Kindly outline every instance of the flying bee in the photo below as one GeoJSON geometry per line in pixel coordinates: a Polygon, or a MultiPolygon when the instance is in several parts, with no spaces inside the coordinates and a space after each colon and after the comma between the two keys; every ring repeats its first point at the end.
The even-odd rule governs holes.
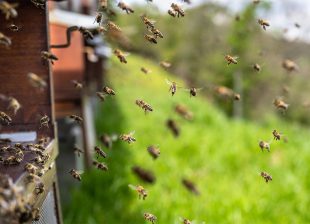
{"type": "Polygon", "coordinates": [[[282,67],[289,72],[296,71],[300,70],[299,69],[298,65],[293,61],[288,59],[284,60],[282,63],[282,67]]]}
{"type": "Polygon", "coordinates": [[[8,100],[9,100],[9,104],[7,109],[10,110],[12,110],[14,114],[15,116],[16,114],[21,107],[20,103],[17,101],[18,100],[12,97],[9,97],[8,100]]]}
{"type": "Polygon", "coordinates": [[[20,30],[20,27],[14,24],[10,24],[9,26],[8,24],[8,30],[9,28],[12,32],[16,32],[20,30]]]}
{"type": "Polygon", "coordinates": [[[298,23],[294,23],[294,25],[296,28],[300,28],[302,26],[298,23]]]}
{"type": "Polygon", "coordinates": [[[102,88],[102,91],[108,95],[116,95],[114,90],[106,86],[102,88]]]}
{"type": "Polygon", "coordinates": [[[177,137],[180,135],[180,129],[175,121],[176,120],[168,119],[166,123],[167,127],[171,130],[174,136],[177,137]]]}
{"type": "Polygon", "coordinates": [[[234,93],[234,100],[239,101],[241,98],[240,94],[236,93],[234,93]]]}
{"type": "Polygon", "coordinates": [[[225,57],[225,61],[226,60],[228,65],[232,64],[230,63],[237,64],[238,63],[237,59],[239,58],[236,56],[226,55],[225,57]]]}
{"type": "Polygon", "coordinates": [[[81,124],[83,122],[83,118],[79,116],[75,115],[70,115],[69,118],[70,118],[79,124],[81,124]]]}
{"type": "Polygon", "coordinates": [[[173,17],[176,17],[177,16],[177,12],[174,11],[170,9],[169,8],[168,13],[169,15],[173,17]]]}
{"type": "Polygon", "coordinates": [[[190,224],[193,223],[189,220],[185,218],[180,218],[180,221],[184,224],[190,224]]]}
{"type": "Polygon", "coordinates": [[[47,87],[47,85],[46,81],[45,81],[37,75],[33,73],[28,73],[27,75],[30,83],[32,86],[40,89],[43,89],[47,87]]]}
{"type": "Polygon", "coordinates": [[[93,159],[93,164],[97,169],[105,171],[108,171],[108,169],[107,165],[106,165],[103,163],[98,162],[94,160],[93,159]]]}
{"type": "Polygon", "coordinates": [[[16,18],[18,15],[17,11],[18,10],[14,9],[18,7],[18,3],[12,4],[11,4],[6,1],[2,1],[1,3],[0,1],[0,10],[4,15],[5,13],[5,17],[7,21],[8,20],[11,18],[16,18]]]}
{"type": "Polygon", "coordinates": [[[82,180],[81,175],[83,173],[74,169],[72,169],[68,172],[72,175],[72,177],[79,181],[81,181],[82,180]]]}
{"type": "Polygon", "coordinates": [[[118,137],[116,137],[118,136],[114,134],[110,136],[111,135],[106,134],[102,134],[104,135],[100,136],[100,139],[103,145],[109,149],[113,148],[112,147],[113,141],[116,141],[118,137]]]}
{"type": "Polygon", "coordinates": [[[273,130],[272,135],[273,133],[274,139],[275,140],[280,140],[282,135],[282,134],[277,131],[278,130],[273,130]]]}
{"type": "Polygon", "coordinates": [[[102,23],[103,17],[103,13],[101,12],[97,12],[97,13],[94,23],[96,22],[97,23],[100,25],[102,23]]]}
{"type": "Polygon", "coordinates": [[[264,151],[265,148],[269,153],[270,151],[270,143],[269,142],[261,141],[263,140],[259,141],[259,146],[261,149],[261,151],[264,151]]]}
{"type": "Polygon", "coordinates": [[[12,121],[11,117],[4,112],[0,111],[0,124],[5,125],[10,125],[8,124],[12,123],[12,121]]]}
{"type": "Polygon", "coordinates": [[[102,103],[105,99],[106,95],[106,94],[102,92],[96,92],[96,94],[102,103]]]}
{"type": "Polygon", "coordinates": [[[144,213],[144,219],[147,221],[149,221],[153,224],[156,222],[157,218],[156,216],[150,213],[144,213]]]}
{"type": "Polygon", "coordinates": [[[120,140],[127,142],[129,144],[136,141],[136,140],[133,136],[133,134],[136,132],[134,131],[133,131],[128,134],[123,134],[119,136],[120,140]]]}
{"type": "Polygon", "coordinates": [[[153,146],[149,146],[147,149],[147,150],[152,157],[153,159],[157,159],[158,158],[160,154],[160,150],[159,148],[152,145],[153,146]]]}
{"type": "Polygon", "coordinates": [[[231,89],[224,86],[217,86],[215,89],[216,94],[217,94],[222,97],[229,98],[233,95],[233,91],[231,89]]]}
{"type": "Polygon", "coordinates": [[[106,158],[106,156],[107,156],[105,152],[97,146],[94,147],[94,151],[95,151],[97,155],[97,160],[99,157],[100,156],[104,158],[106,158]]]}
{"type": "Polygon", "coordinates": [[[184,17],[185,15],[185,13],[183,9],[181,9],[181,7],[175,3],[172,3],[171,6],[172,10],[175,12],[177,17],[181,17],[180,16],[184,17]]]}
{"type": "Polygon", "coordinates": [[[0,31],[0,44],[1,44],[8,48],[9,47],[11,46],[12,42],[10,38],[6,36],[2,33],[0,31]]]}
{"type": "Polygon", "coordinates": [[[75,153],[76,153],[79,158],[83,152],[84,154],[84,151],[79,148],[78,148],[76,145],[73,149],[75,153]]]}
{"type": "Polygon", "coordinates": [[[163,34],[161,33],[159,29],[157,29],[154,27],[152,27],[150,31],[152,32],[155,37],[156,38],[161,37],[159,38],[163,38],[163,34]]]}
{"type": "Polygon", "coordinates": [[[82,32],[82,34],[85,39],[93,39],[94,37],[94,36],[91,31],[86,28],[81,26],[82,27],[78,27],[80,28],[78,29],[81,34],[82,32]]]}
{"type": "Polygon", "coordinates": [[[146,40],[152,43],[157,44],[157,41],[155,36],[147,34],[145,34],[144,37],[146,40]]]}
{"type": "Polygon", "coordinates": [[[191,98],[191,96],[195,97],[196,96],[198,91],[202,90],[204,88],[199,88],[191,87],[190,89],[186,89],[184,90],[189,91],[190,95],[191,98]]]}
{"type": "Polygon", "coordinates": [[[137,191],[138,195],[139,195],[139,199],[143,198],[141,199],[145,200],[145,199],[148,195],[148,194],[144,187],[140,185],[136,186],[130,184],[127,186],[133,190],[137,191]]]}
{"type": "Polygon", "coordinates": [[[269,183],[267,182],[272,181],[272,176],[267,173],[262,171],[260,174],[262,178],[263,177],[265,179],[266,183],[269,183]]]}
{"type": "Polygon", "coordinates": [[[262,19],[258,19],[258,24],[262,26],[264,30],[266,30],[266,26],[270,26],[270,23],[267,21],[262,19]]]}
{"type": "Polygon", "coordinates": [[[290,105],[286,103],[282,100],[284,99],[278,98],[276,98],[273,103],[276,108],[284,110],[287,110],[289,106],[290,105]]]}
{"type": "Polygon", "coordinates": [[[261,66],[259,64],[255,63],[253,66],[253,69],[257,71],[258,72],[262,71],[261,70],[261,66]]]}
{"type": "Polygon", "coordinates": [[[134,13],[134,10],[125,3],[121,1],[122,2],[119,2],[117,6],[124,11],[126,11],[127,14],[134,13]]]}
{"type": "Polygon", "coordinates": [[[152,71],[144,67],[141,67],[141,71],[146,74],[148,74],[152,72],[152,71]]]}
{"type": "Polygon", "coordinates": [[[108,6],[108,0],[99,0],[98,4],[101,9],[106,9],[108,6]]]}
{"type": "Polygon", "coordinates": [[[116,32],[121,32],[121,28],[111,21],[108,21],[107,23],[107,27],[109,30],[118,31],[116,32]]]}
{"type": "Polygon", "coordinates": [[[79,82],[76,80],[72,80],[72,84],[73,83],[75,88],[79,90],[81,90],[83,88],[83,84],[79,82]]]}
{"type": "Polygon", "coordinates": [[[134,166],[133,168],[132,166],[132,172],[139,178],[143,181],[149,183],[153,183],[157,180],[156,179],[154,175],[151,171],[143,169],[143,168],[138,166],[134,166]]]}
{"type": "Polygon", "coordinates": [[[34,165],[30,163],[27,163],[24,167],[24,168],[28,173],[35,174],[37,171],[38,169],[39,168],[34,165]]]}
{"type": "Polygon", "coordinates": [[[145,114],[148,112],[152,112],[153,110],[153,108],[148,104],[144,101],[142,100],[137,99],[135,102],[136,104],[137,105],[144,110],[145,114]]]}
{"type": "Polygon", "coordinates": [[[49,126],[50,118],[46,115],[44,115],[40,120],[40,128],[44,127],[49,128],[49,126]]]}
{"type": "Polygon", "coordinates": [[[38,196],[38,194],[42,194],[45,190],[45,186],[44,183],[40,182],[35,186],[35,192],[38,196]]]}
{"type": "Polygon", "coordinates": [[[195,184],[191,181],[187,179],[182,179],[182,183],[186,189],[193,193],[197,195],[201,194],[200,193],[197,188],[195,184]]]}
{"type": "Polygon", "coordinates": [[[117,56],[121,63],[125,63],[126,64],[127,63],[126,56],[121,50],[117,49],[115,49],[114,52],[115,55],[117,56]]]}
{"type": "Polygon", "coordinates": [[[176,93],[177,89],[177,88],[181,88],[175,83],[177,82],[172,82],[167,79],[166,78],[166,83],[170,86],[169,91],[170,93],[171,91],[172,96],[176,93]]]}
{"type": "Polygon", "coordinates": [[[171,67],[171,63],[165,61],[161,61],[160,63],[161,64],[159,65],[165,69],[167,69],[171,67]]]}
{"type": "Polygon", "coordinates": [[[50,61],[52,65],[53,64],[55,63],[53,62],[58,60],[57,56],[56,56],[50,52],[46,51],[41,51],[41,58],[47,61],[50,61]]]}
{"type": "Polygon", "coordinates": [[[192,120],[193,118],[193,113],[187,109],[184,105],[179,104],[175,106],[175,112],[177,113],[185,119],[188,120],[192,120]]]}
{"type": "Polygon", "coordinates": [[[141,18],[143,22],[146,26],[147,29],[151,29],[155,28],[155,21],[153,21],[146,17],[145,13],[144,15],[141,15],[140,18],[141,18]]]}

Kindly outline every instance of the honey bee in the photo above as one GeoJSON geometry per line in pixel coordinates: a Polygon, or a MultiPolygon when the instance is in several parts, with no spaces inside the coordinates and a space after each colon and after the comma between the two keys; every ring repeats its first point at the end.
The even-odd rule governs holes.
{"type": "Polygon", "coordinates": [[[287,110],[289,106],[290,105],[286,103],[280,98],[276,98],[273,103],[276,108],[284,110],[287,110]]]}
{"type": "Polygon", "coordinates": [[[109,30],[118,31],[116,32],[121,32],[121,28],[111,21],[108,21],[107,23],[107,27],[109,30]]]}
{"type": "Polygon", "coordinates": [[[105,171],[108,171],[108,169],[107,165],[106,165],[103,163],[98,162],[94,160],[93,159],[93,164],[97,169],[105,171]]]}
{"type": "Polygon", "coordinates": [[[160,63],[161,64],[159,65],[165,69],[167,69],[171,67],[171,63],[165,61],[161,61],[160,63]]]}
{"type": "Polygon", "coordinates": [[[81,172],[74,169],[72,169],[68,172],[72,175],[73,178],[79,181],[83,180],[82,179],[81,176],[81,172]]]}
{"type": "Polygon", "coordinates": [[[79,158],[83,152],[84,154],[83,150],[82,150],[76,146],[73,148],[73,149],[75,153],[76,153],[79,158]]]}
{"type": "Polygon", "coordinates": [[[107,134],[102,134],[104,135],[100,136],[100,139],[103,145],[109,149],[113,148],[112,147],[113,141],[116,141],[118,137],[116,136],[118,135],[113,134],[115,135],[110,136],[107,134]]]}
{"type": "Polygon", "coordinates": [[[11,117],[4,112],[0,111],[0,124],[5,125],[10,125],[8,124],[12,123],[12,121],[11,117]]]}
{"type": "Polygon", "coordinates": [[[152,72],[152,71],[144,67],[141,67],[141,71],[146,74],[148,74],[152,72]]]}
{"type": "Polygon", "coordinates": [[[270,143],[268,142],[263,141],[259,141],[259,146],[261,149],[261,151],[264,151],[265,148],[269,153],[270,151],[270,143]]]}
{"type": "Polygon", "coordinates": [[[41,58],[47,61],[50,61],[52,65],[53,63],[54,65],[54,61],[58,60],[57,56],[56,56],[50,52],[46,51],[41,51],[41,58]]]}
{"type": "Polygon", "coordinates": [[[175,112],[177,113],[185,119],[188,120],[192,120],[193,118],[193,113],[187,109],[184,105],[179,104],[175,106],[175,112]]]}
{"type": "Polygon", "coordinates": [[[10,24],[8,27],[8,30],[9,28],[12,32],[16,32],[20,30],[20,27],[14,24],[10,24]]]}
{"type": "Polygon", "coordinates": [[[225,61],[226,60],[228,65],[232,64],[230,63],[237,64],[238,63],[237,59],[239,58],[236,56],[226,55],[225,57],[225,61]]]}
{"type": "Polygon", "coordinates": [[[33,210],[32,208],[31,217],[32,215],[32,220],[35,221],[39,221],[41,217],[40,213],[40,209],[38,208],[34,208],[33,210]]]}
{"type": "Polygon", "coordinates": [[[126,4],[125,3],[121,1],[122,2],[119,2],[117,6],[124,11],[126,11],[127,14],[134,13],[134,10],[126,4]]]}
{"type": "Polygon", "coordinates": [[[185,15],[185,13],[183,9],[181,9],[181,7],[175,3],[172,3],[171,6],[172,10],[175,12],[177,17],[181,17],[180,16],[184,17],[185,15]]]}
{"type": "Polygon", "coordinates": [[[178,87],[179,89],[179,86],[175,83],[177,82],[172,82],[167,79],[166,78],[166,83],[170,86],[169,91],[170,93],[171,91],[172,97],[176,92],[178,87]]]}
{"type": "Polygon", "coordinates": [[[45,186],[44,183],[40,182],[36,185],[35,189],[35,193],[38,195],[38,194],[42,194],[45,190],[45,186]]]}
{"type": "Polygon", "coordinates": [[[178,137],[180,134],[180,129],[175,121],[171,119],[168,119],[166,123],[168,128],[170,129],[175,137],[178,137]]]}
{"type": "Polygon", "coordinates": [[[98,3],[99,7],[102,9],[106,9],[108,6],[108,0],[99,0],[98,3]]]}
{"type": "Polygon", "coordinates": [[[275,130],[274,129],[272,133],[274,137],[274,140],[280,140],[282,135],[282,134],[275,130]]]}
{"type": "Polygon", "coordinates": [[[181,218],[180,220],[181,220],[183,224],[191,224],[191,221],[185,218],[181,218]]]}
{"type": "Polygon", "coordinates": [[[25,171],[29,172],[27,173],[35,174],[37,171],[38,169],[39,168],[30,163],[27,163],[24,167],[25,171]]]}
{"type": "Polygon", "coordinates": [[[71,115],[68,117],[72,119],[79,124],[81,124],[83,122],[83,118],[79,116],[75,115],[71,115]]]}
{"type": "Polygon", "coordinates": [[[297,71],[299,70],[299,68],[297,64],[293,61],[288,59],[284,60],[282,63],[282,67],[288,71],[288,72],[297,71]]]}
{"type": "Polygon", "coordinates": [[[188,4],[191,4],[192,3],[191,0],[181,0],[184,2],[188,4]]]}
{"type": "Polygon", "coordinates": [[[11,46],[12,42],[10,38],[6,36],[2,33],[0,31],[0,44],[1,44],[8,48],[9,47],[11,46]]]}
{"type": "Polygon", "coordinates": [[[138,177],[142,180],[148,183],[153,183],[157,180],[156,179],[154,175],[151,171],[146,170],[141,167],[137,166],[133,166],[135,167],[132,167],[132,170],[137,176],[138,177]]]}
{"type": "Polygon", "coordinates": [[[144,15],[141,15],[140,18],[141,18],[143,22],[146,26],[147,29],[154,29],[155,27],[155,21],[153,21],[146,17],[145,13],[144,15]]]}
{"type": "Polygon", "coordinates": [[[193,193],[197,195],[201,194],[200,193],[197,188],[195,184],[189,180],[187,179],[182,179],[182,183],[186,189],[193,193]]]}
{"type": "Polygon", "coordinates": [[[152,112],[153,110],[153,108],[148,104],[144,101],[142,100],[137,99],[135,102],[136,102],[136,106],[137,105],[144,110],[145,114],[148,112],[152,112]]]}
{"type": "Polygon", "coordinates": [[[272,176],[267,173],[262,171],[260,174],[262,178],[263,177],[265,179],[266,183],[269,183],[267,182],[272,181],[272,176]]]}
{"type": "Polygon", "coordinates": [[[145,199],[148,195],[148,194],[144,187],[140,185],[136,186],[130,184],[127,186],[133,190],[137,191],[139,198],[140,199],[142,198],[144,201],[145,199]]]}
{"type": "Polygon", "coordinates": [[[114,90],[106,86],[102,88],[102,91],[108,95],[116,95],[114,90]]]}
{"type": "Polygon", "coordinates": [[[150,213],[144,213],[144,219],[147,221],[149,221],[153,224],[156,222],[157,218],[156,216],[150,213]]]}
{"type": "Polygon", "coordinates": [[[258,72],[262,71],[261,70],[261,66],[259,64],[255,63],[253,66],[253,69],[257,71],[258,72]]]}
{"type": "Polygon", "coordinates": [[[234,100],[238,100],[237,101],[241,99],[241,98],[240,94],[236,93],[234,93],[234,100]]]}
{"type": "Polygon", "coordinates": [[[18,10],[14,9],[18,7],[18,3],[12,4],[11,4],[6,1],[2,1],[1,3],[0,1],[0,10],[4,15],[5,13],[5,17],[7,21],[8,20],[11,18],[16,18],[18,15],[17,11],[18,10]]]}
{"type": "Polygon", "coordinates": [[[29,0],[38,8],[44,9],[45,7],[46,0],[29,0]]]}
{"type": "Polygon", "coordinates": [[[96,92],[96,94],[101,101],[102,102],[105,100],[106,94],[105,94],[101,92],[96,92]]]}
{"type": "Polygon", "coordinates": [[[114,52],[115,55],[117,56],[121,63],[125,63],[126,65],[127,61],[125,57],[125,54],[120,50],[119,49],[115,49],[114,52]]]}
{"type": "Polygon", "coordinates": [[[204,88],[198,88],[192,87],[189,89],[184,89],[188,91],[189,91],[190,95],[191,98],[191,96],[195,97],[197,94],[197,92],[202,90],[204,88]]]}
{"type": "Polygon", "coordinates": [[[75,80],[72,80],[72,84],[73,83],[75,88],[79,90],[81,90],[83,88],[83,84],[75,80]]]}
{"type": "Polygon", "coordinates": [[[157,38],[160,37],[158,38],[163,38],[163,34],[161,33],[159,29],[157,29],[154,27],[152,27],[150,31],[152,32],[156,39],[157,38]]]}
{"type": "Polygon", "coordinates": [[[136,141],[136,140],[133,136],[133,134],[136,132],[134,131],[133,131],[128,134],[123,134],[119,136],[120,140],[127,142],[129,144],[136,141]]]}
{"type": "Polygon", "coordinates": [[[97,12],[97,13],[94,23],[96,22],[97,23],[100,25],[102,23],[103,17],[103,13],[101,12],[97,12]]]}
{"type": "Polygon", "coordinates": [[[28,73],[28,76],[27,74],[30,83],[32,86],[40,89],[43,89],[47,87],[47,85],[46,81],[45,81],[37,75],[33,73],[28,73]]]}
{"type": "Polygon", "coordinates": [[[159,148],[152,145],[153,146],[149,146],[147,149],[147,150],[152,157],[153,159],[157,159],[158,158],[160,154],[160,150],[159,148]]]}
{"type": "Polygon", "coordinates": [[[10,110],[12,110],[14,114],[15,116],[16,114],[21,107],[20,103],[17,101],[18,100],[12,97],[9,97],[8,100],[9,100],[9,104],[7,109],[10,110]]]}
{"type": "Polygon", "coordinates": [[[168,13],[169,15],[173,17],[176,17],[177,16],[177,12],[174,11],[170,9],[169,8],[168,13]]]}
{"type": "Polygon", "coordinates": [[[94,36],[91,31],[86,28],[81,26],[82,27],[78,27],[80,28],[78,29],[81,34],[82,34],[85,39],[93,39],[94,37],[94,36]]]}
{"type": "Polygon", "coordinates": [[[298,23],[294,23],[294,25],[296,28],[300,28],[302,26],[298,23]]]}
{"type": "Polygon", "coordinates": [[[106,156],[107,156],[105,152],[97,146],[95,146],[94,149],[97,155],[97,160],[99,157],[100,156],[104,158],[106,158],[106,156]]]}
{"type": "Polygon", "coordinates": [[[147,34],[145,34],[144,37],[146,40],[152,43],[157,44],[157,41],[155,36],[147,34]]]}
{"type": "Polygon", "coordinates": [[[44,127],[49,128],[49,126],[50,118],[46,115],[44,115],[40,120],[40,128],[44,127]]]}
{"type": "Polygon", "coordinates": [[[270,26],[270,23],[267,21],[262,19],[258,19],[258,24],[262,26],[264,30],[266,30],[266,26],[270,26]]]}

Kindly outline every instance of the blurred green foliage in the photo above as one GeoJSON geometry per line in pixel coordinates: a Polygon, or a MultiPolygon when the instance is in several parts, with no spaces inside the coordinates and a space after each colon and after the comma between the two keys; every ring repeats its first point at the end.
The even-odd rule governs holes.
{"type": "Polygon", "coordinates": [[[281,122],[271,115],[263,122],[250,123],[246,121],[228,119],[219,109],[214,107],[204,96],[190,98],[188,92],[180,90],[172,97],[168,92],[168,86],[165,82],[166,78],[174,80],[182,86],[183,82],[164,71],[152,62],[131,54],[126,65],[121,64],[114,56],[110,62],[109,71],[106,77],[107,85],[115,89],[117,95],[108,99],[101,104],[97,114],[96,125],[98,135],[105,133],[127,133],[134,130],[137,142],[130,145],[119,141],[115,143],[112,150],[107,150],[108,158],[104,160],[110,168],[108,172],[94,170],[83,174],[81,184],[73,190],[72,200],[64,212],[65,223],[92,224],[129,224],[146,223],[143,218],[143,212],[151,212],[158,217],[158,223],[181,223],[178,217],[185,217],[200,223],[204,222],[209,223],[309,223],[310,189],[310,142],[306,141],[309,131],[291,123],[281,122]],[[157,179],[154,185],[143,183],[130,172],[133,165],[139,165],[154,172],[157,179]],[[267,141],[272,140],[272,129],[276,129],[286,136],[289,142],[277,141],[271,142],[271,152],[261,152],[257,142],[261,139],[267,141]],[[194,119],[190,121],[183,120],[174,111],[174,106],[179,103],[186,105],[194,114],[194,119]],[[175,139],[164,124],[169,117],[175,119],[181,127],[181,136],[175,139]],[[180,182],[183,177],[190,178],[197,186],[202,195],[196,196],[186,190],[180,182]],[[137,193],[129,188],[128,184],[145,186],[149,194],[145,201],[139,200],[137,193]],[[147,115],[135,104],[135,99],[142,99],[151,104],[155,110],[147,115]],[[150,145],[159,145],[162,154],[154,161],[148,154],[146,148],[150,145]],[[267,184],[259,175],[260,171],[266,171],[272,175],[273,181],[267,184]],[[140,70],[141,65],[154,71],[148,75],[143,74],[140,70]]]}

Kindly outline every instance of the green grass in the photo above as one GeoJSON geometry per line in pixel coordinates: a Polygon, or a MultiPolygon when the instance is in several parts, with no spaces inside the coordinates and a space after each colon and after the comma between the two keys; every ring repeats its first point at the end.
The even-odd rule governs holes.
{"type": "Polygon", "coordinates": [[[100,105],[96,122],[97,133],[128,133],[134,130],[137,142],[130,145],[119,141],[115,143],[113,149],[108,151],[108,157],[105,161],[109,167],[109,172],[92,171],[83,175],[82,184],[73,190],[73,200],[64,211],[65,223],[98,224],[133,224],[144,223],[143,212],[149,212],[158,216],[158,223],[167,224],[180,223],[179,217],[186,217],[199,223],[275,223],[310,223],[310,208],[310,149],[309,132],[297,126],[272,119],[262,124],[251,123],[244,121],[235,121],[228,118],[203,97],[190,98],[187,92],[179,91],[172,98],[164,79],[176,80],[157,65],[131,54],[128,58],[128,65],[120,64],[114,57],[110,63],[109,73],[106,78],[109,85],[117,92],[117,96],[108,99],[100,105]],[[155,185],[145,184],[132,174],[131,169],[135,164],[154,171],[157,179],[155,185]],[[272,129],[280,130],[288,137],[288,143],[272,141],[270,153],[259,151],[258,140],[272,140],[272,129]],[[193,121],[182,120],[174,111],[174,106],[178,103],[182,103],[195,113],[193,121]],[[181,134],[179,138],[175,138],[166,127],[165,123],[168,118],[175,118],[181,127],[181,134]],[[183,176],[196,183],[202,195],[196,196],[186,190],[181,183],[183,176]],[[147,189],[149,194],[145,201],[139,200],[137,194],[129,188],[127,184],[142,185],[147,189]],[[162,155],[155,161],[147,154],[146,147],[153,144],[159,144],[162,155]],[[154,111],[146,115],[135,103],[135,99],[142,99],[152,105],[154,111]],[[266,184],[259,174],[260,171],[266,171],[272,175],[273,181],[266,184]],[[140,71],[141,65],[150,68],[153,72],[147,76],[140,71]]]}

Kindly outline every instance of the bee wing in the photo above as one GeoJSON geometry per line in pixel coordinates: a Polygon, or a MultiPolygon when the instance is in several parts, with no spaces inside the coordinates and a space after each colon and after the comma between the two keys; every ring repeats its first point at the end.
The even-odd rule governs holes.
{"type": "Polygon", "coordinates": [[[237,58],[238,60],[239,56],[233,56],[232,58],[236,60],[237,58]]]}
{"type": "Polygon", "coordinates": [[[8,101],[9,97],[8,97],[5,95],[4,94],[0,94],[0,99],[4,101],[8,101]]]}
{"type": "Polygon", "coordinates": [[[131,131],[129,134],[130,136],[131,134],[131,136],[135,134],[135,131],[131,131]]]}
{"type": "Polygon", "coordinates": [[[167,79],[165,79],[165,80],[168,85],[172,85],[173,83],[167,79]]]}
{"type": "Polygon", "coordinates": [[[129,184],[128,187],[133,190],[136,190],[137,187],[131,184],[129,184]]]}
{"type": "Polygon", "coordinates": [[[84,172],[85,171],[75,171],[80,175],[82,175],[84,172]]]}
{"type": "Polygon", "coordinates": [[[126,57],[130,55],[130,53],[128,52],[123,52],[123,55],[126,57]]]}
{"type": "Polygon", "coordinates": [[[116,141],[118,139],[118,135],[114,133],[115,134],[113,134],[110,136],[112,141],[116,141]]]}
{"type": "Polygon", "coordinates": [[[184,91],[190,92],[191,89],[187,88],[182,88],[183,92],[184,91]]]}
{"type": "Polygon", "coordinates": [[[206,87],[202,87],[200,88],[196,88],[197,91],[200,91],[204,89],[206,87]]]}

